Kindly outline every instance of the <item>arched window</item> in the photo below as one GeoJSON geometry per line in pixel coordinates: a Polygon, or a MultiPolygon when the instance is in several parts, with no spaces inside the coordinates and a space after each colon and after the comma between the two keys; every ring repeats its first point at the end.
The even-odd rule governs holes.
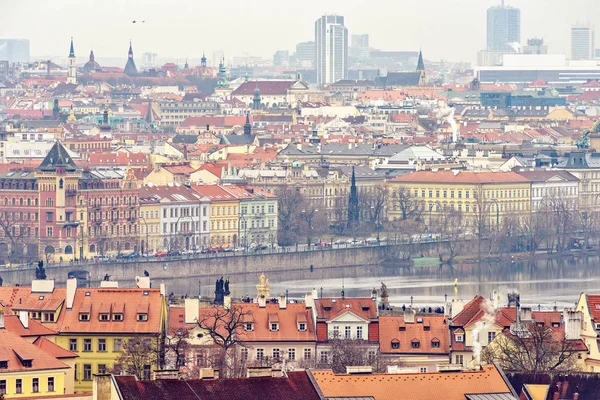
{"type": "Polygon", "coordinates": [[[59,181],[59,188],[62,189],[63,189],[64,183],[62,177],[59,181]]]}

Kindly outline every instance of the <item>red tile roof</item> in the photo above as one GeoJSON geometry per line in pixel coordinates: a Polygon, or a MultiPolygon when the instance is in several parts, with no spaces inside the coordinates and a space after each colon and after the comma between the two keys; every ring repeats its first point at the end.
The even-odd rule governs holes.
{"type": "Polygon", "coordinates": [[[25,328],[21,322],[18,315],[5,315],[5,329],[9,331],[22,337],[37,336],[52,336],[57,334],[57,332],[44,324],[42,324],[28,317],[28,328],[25,328]]]}
{"type": "Polygon", "coordinates": [[[497,183],[529,183],[528,179],[514,172],[483,172],[461,171],[451,171],[446,170],[437,172],[427,171],[418,171],[402,176],[391,179],[392,182],[409,182],[432,183],[439,183],[443,182],[450,183],[488,183],[492,184],[497,183]]]}
{"type": "Polygon", "coordinates": [[[357,375],[335,374],[330,370],[316,370],[310,371],[325,398],[348,397],[372,397],[376,400],[394,400],[398,399],[423,400],[441,399],[448,400],[464,400],[467,394],[510,393],[512,388],[506,383],[498,370],[492,365],[488,365],[477,371],[418,373],[396,374],[377,374],[357,375]]]}
{"type": "Polygon", "coordinates": [[[117,288],[77,288],[72,310],[66,309],[61,313],[60,326],[60,333],[94,333],[98,332],[113,333],[124,333],[157,334],[161,332],[163,300],[159,289],[117,288]],[[124,309],[122,321],[114,321],[111,315],[110,321],[100,321],[99,312],[104,303],[111,305],[111,309],[124,309]],[[137,310],[141,306],[148,310],[147,321],[137,321],[137,310]],[[86,312],[90,310],[89,321],[80,321],[79,316],[80,312],[86,312]]]}
{"type": "MultiPolygon", "coordinates": [[[[218,128],[231,128],[235,126],[242,126],[245,124],[246,116],[201,116],[199,117],[190,117],[184,120],[180,125],[180,127],[198,127],[205,128],[208,124],[211,129],[215,127],[218,128]]],[[[252,118],[250,118],[251,122],[252,124],[252,118]]]]}
{"type": "Polygon", "coordinates": [[[375,301],[370,298],[323,298],[315,300],[315,306],[318,320],[323,320],[330,321],[347,312],[350,312],[367,321],[377,319],[377,310],[375,301]]]}
{"type": "Polygon", "coordinates": [[[387,353],[402,353],[421,354],[425,353],[434,354],[449,354],[449,345],[448,322],[445,316],[441,315],[416,315],[413,323],[406,323],[404,316],[379,317],[379,335],[380,351],[387,353]],[[416,341],[419,343],[419,348],[414,348],[411,344],[416,341]],[[392,348],[392,343],[399,343],[399,349],[392,348]],[[436,348],[434,342],[438,343],[436,348]]]}
{"type": "Polygon", "coordinates": [[[596,322],[600,322],[600,295],[587,295],[587,301],[590,312],[592,319],[596,322]]]}
{"type": "Polygon", "coordinates": [[[69,369],[67,365],[48,353],[42,351],[35,345],[15,334],[5,329],[0,329],[0,361],[8,361],[8,368],[1,371],[4,372],[62,369],[69,369]],[[24,366],[22,360],[31,360],[31,367],[24,366]]]}
{"type": "Polygon", "coordinates": [[[49,354],[58,359],[75,358],[79,357],[78,354],[72,352],[61,347],[47,339],[43,337],[40,337],[32,343],[37,346],[40,350],[45,352],[49,354]]]}

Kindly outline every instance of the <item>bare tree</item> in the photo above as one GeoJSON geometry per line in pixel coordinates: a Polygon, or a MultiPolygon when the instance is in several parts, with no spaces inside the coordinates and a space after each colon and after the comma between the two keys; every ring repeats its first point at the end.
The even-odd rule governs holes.
{"type": "Polygon", "coordinates": [[[574,226],[576,221],[576,212],[573,204],[563,197],[552,194],[545,197],[542,202],[541,207],[541,211],[545,213],[548,218],[547,222],[547,226],[552,228],[547,240],[549,253],[555,250],[560,253],[568,249],[570,236],[572,235],[574,226]]]}
{"type": "Polygon", "coordinates": [[[129,374],[134,375],[139,379],[150,379],[149,373],[152,367],[157,365],[159,360],[160,348],[157,339],[138,337],[134,337],[127,340],[123,346],[122,352],[116,360],[110,372],[116,375],[123,374],[129,374]]]}
{"type": "Polygon", "coordinates": [[[177,328],[172,328],[165,339],[164,351],[166,364],[176,369],[186,366],[187,363],[186,356],[190,348],[189,340],[190,336],[189,330],[184,327],[177,328]]]}
{"type": "Polygon", "coordinates": [[[374,371],[380,371],[380,358],[376,346],[370,345],[365,340],[359,339],[352,339],[332,338],[327,342],[330,347],[330,353],[326,360],[321,358],[315,362],[317,368],[331,369],[337,373],[345,373],[348,366],[372,366],[374,371]]]}
{"type": "Polygon", "coordinates": [[[278,240],[280,245],[291,245],[297,243],[299,238],[298,227],[302,219],[301,212],[306,202],[300,191],[290,187],[286,187],[278,193],[278,217],[279,221],[278,228],[278,240]]]}
{"type": "Polygon", "coordinates": [[[440,229],[441,239],[444,240],[448,247],[449,253],[447,259],[444,259],[440,253],[440,262],[444,262],[451,264],[453,260],[458,254],[458,249],[465,234],[465,223],[466,221],[461,211],[451,209],[449,210],[444,210],[443,214],[440,219],[440,229]]]}
{"type": "Polygon", "coordinates": [[[518,229],[521,246],[519,246],[530,254],[530,258],[534,257],[536,252],[544,241],[546,241],[551,232],[548,227],[548,221],[547,216],[540,212],[534,212],[527,216],[521,217],[518,229]]]}
{"type": "Polygon", "coordinates": [[[396,205],[401,214],[400,218],[403,220],[410,219],[420,219],[424,208],[421,202],[415,197],[410,193],[410,189],[402,187],[398,191],[391,193],[391,199],[394,209],[396,205]]]}
{"type": "Polygon", "coordinates": [[[514,332],[507,330],[495,338],[482,353],[482,359],[487,362],[496,362],[505,370],[531,373],[557,371],[572,371],[577,369],[577,341],[566,339],[564,332],[548,326],[544,326],[533,323],[521,324],[518,329],[511,328],[514,332]]]}
{"type": "Polygon", "coordinates": [[[231,377],[236,375],[236,363],[231,361],[237,359],[235,352],[236,347],[243,346],[244,327],[245,323],[252,322],[252,311],[244,308],[241,304],[233,304],[228,308],[220,307],[216,306],[209,309],[204,309],[198,321],[198,326],[203,329],[219,349],[218,359],[215,361],[222,377],[231,377]]]}
{"type": "Polygon", "coordinates": [[[0,213],[0,234],[6,241],[8,245],[6,257],[11,263],[27,263],[37,259],[39,253],[31,254],[27,250],[34,252],[32,234],[32,213],[5,211],[0,213]]]}

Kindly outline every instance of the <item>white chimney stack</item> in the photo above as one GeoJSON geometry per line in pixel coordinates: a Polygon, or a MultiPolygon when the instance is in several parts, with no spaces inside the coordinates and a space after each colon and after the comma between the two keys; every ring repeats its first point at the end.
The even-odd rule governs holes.
{"type": "Polygon", "coordinates": [[[4,329],[5,325],[5,323],[4,318],[5,318],[4,314],[4,310],[0,310],[0,329],[4,329]]]}
{"type": "Polygon", "coordinates": [[[258,296],[258,303],[260,308],[265,308],[266,306],[266,302],[267,300],[265,296],[258,296]]]}
{"type": "Polygon", "coordinates": [[[28,312],[23,310],[20,310],[19,313],[19,318],[21,323],[25,329],[28,329],[28,321],[29,319],[28,312]]]}
{"type": "Polygon", "coordinates": [[[282,309],[286,309],[287,307],[287,300],[285,295],[284,294],[280,294],[278,297],[279,308],[282,309]]]}
{"type": "Polygon", "coordinates": [[[66,305],[67,309],[72,309],[76,292],[77,286],[77,279],[75,278],[71,278],[67,280],[66,287],[67,291],[66,292],[66,305]]]}
{"type": "Polygon", "coordinates": [[[199,316],[199,300],[196,298],[189,298],[185,300],[185,324],[192,323],[197,323],[199,316]]]}
{"type": "Polygon", "coordinates": [[[230,295],[226,295],[224,296],[223,305],[225,310],[230,310],[231,308],[231,297],[230,295]]]}

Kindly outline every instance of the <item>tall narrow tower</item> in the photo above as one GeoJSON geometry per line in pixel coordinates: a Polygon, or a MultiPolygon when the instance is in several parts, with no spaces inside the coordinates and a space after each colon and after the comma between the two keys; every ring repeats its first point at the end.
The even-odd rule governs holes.
{"type": "Polygon", "coordinates": [[[138,74],[137,68],[135,64],[134,59],[131,40],[130,45],[128,53],[128,59],[126,65],[124,69],[124,73],[129,76],[137,76],[138,74]]]}
{"type": "Polygon", "coordinates": [[[344,25],[344,17],[336,15],[326,15],[315,21],[315,50],[316,72],[317,82],[319,86],[330,84],[347,77],[348,69],[348,30],[344,25]]]}
{"type": "Polygon", "coordinates": [[[68,60],[68,68],[67,83],[70,84],[75,84],[77,83],[76,72],[76,58],[74,53],[74,49],[73,38],[71,38],[70,49],[68,60]]]}
{"type": "Polygon", "coordinates": [[[355,169],[353,165],[352,169],[352,173],[351,184],[348,202],[348,227],[355,227],[359,220],[359,204],[358,193],[356,185],[355,169]]]}
{"type": "Polygon", "coordinates": [[[253,100],[253,109],[256,110],[260,110],[261,106],[261,96],[259,87],[257,81],[256,86],[256,87],[254,91],[253,100]]]}
{"type": "Polygon", "coordinates": [[[420,73],[419,84],[419,86],[424,86],[426,77],[425,70],[424,62],[423,59],[422,52],[420,49],[419,53],[417,67],[416,71],[420,73]]]}

